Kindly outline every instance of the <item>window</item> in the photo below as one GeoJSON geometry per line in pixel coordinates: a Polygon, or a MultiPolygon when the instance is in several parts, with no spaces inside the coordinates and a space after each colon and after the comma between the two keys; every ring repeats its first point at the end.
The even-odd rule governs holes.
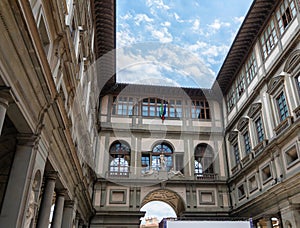
{"type": "Polygon", "coordinates": [[[245,66],[247,82],[249,85],[250,83],[253,79],[257,71],[257,66],[256,59],[254,53],[254,51],[253,51],[249,58],[246,62],[245,66]]]}
{"type": "Polygon", "coordinates": [[[236,99],[234,87],[233,85],[228,93],[227,98],[227,105],[228,111],[231,111],[233,108],[236,102],[236,99]]]}
{"type": "Polygon", "coordinates": [[[210,119],[210,114],[209,103],[205,100],[192,100],[191,115],[193,119],[199,118],[197,119],[210,119]]]}
{"type": "Polygon", "coordinates": [[[285,152],[286,161],[288,166],[295,162],[295,161],[299,159],[299,158],[296,145],[295,145],[289,149],[285,152]]]}
{"type": "Polygon", "coordinates": [[[204,175],[202,174],[212,174],[214,173],[213,164],[213,153],[211,149],[209,148],[207,144],[199,144],[195,149],[194,155],[195,159],[195,168],[194,172],[196,177],[200,177],[204,175]]]}
{"type": "Polygon", "coordinates": [[[281,92],[277,98],[276,99],[279,115],[280,121],[282,121],[286,119],[289,115],[288,109],[286,101],[284,92],[281,92]]]}
{"type": "Polygon", "coordinates": [[[109,150],[110,156],[110,164],[109,171],[110,176],[127,176],[129,175],[130,157],[131,148],[126,144],[128,143],[116,141],[118,142],[113,143],[109,150]]]}
{"type": "Polygon", "coordinates": [[[277,19],[280,32],[282,35],[292,20],[296,15],[297,13],[294,0],[284,0],[276,12],[276,17],[277,19]]]}
{"type": "Polygon", "coordinates": [[[255,125],[256,129],[257,137],[259,143],[263,141],[264,139],[264,133],[262,121],[260,115],[255,121],[255,125]]]}
{"type": "Polygon", "coordinates": [[[244,185],[240,185],[237,189],[238,193],[238,196],[239,200],[240,200],[245,197],[245,192],[244,185]]]}
{"type": "Polygon", "coordinates": [[[112,114],[115,115],[132,115],[133,113],[133,108],[134,102],[132,97],[115,97],[117,96],[113,97],[113,103],[112,114]]]}
{"type": "Polygon", "coordinates": [[[165,103],[163,100],[155,98],[144,98],[142,104],[142,115],[145,116],[155,117],[159,117],[160,111],[161,106],[162,102],[165,103]]]}
{"type": "Polygon", "coordinates": [[[275,28],[275,25],[273,20],[272,19],[266,29],[261,36],[261,44],[263,52],[264,59],[266,59],[271,52],[274,48],[278,40],[275,28]]]}
{"type": "Polygon", "coordinates": [[[171,99],[170,101],[169,99],[168,106],[169,108],[165,111],[168,112],[169,110],[169,117],[175,117],[179,118],[182,117],[182,104],[181,100],[177,100],[171,99]]]}
{"type": "Polygon", "coordinates": [[[299,96],[300,98],[300,74],[296,77],[295,78],[295,79],[298,91],[299,96]]]}
{"type": "Polygon", "coordinates": [[[162,171],[170,171],[173,166],[173,150],[170,145],[164,142],[159,144],[158,144],[154,147],[152,151],[147,153],[145,152],[142,153],[141,161],[142,165],[142,172],[144,173],[148,171],[150,171],[150,169],[158,171],[164,170],[162,171]]]}
{"type": "Polygon", "coordinates": [[[258,188],[256,178],[254,174],[249,180],[249,191],[252,192],[258,188]]]}
{"type": "Polygon", "coordinates": [[[43,15],[41,15],[41,17],[38,29],[39,31],[39,33],[43,47],[46,54],[47,56],[49,49],[50,45],[50,41],[47,30],[46,25],[43,18],[43,15]]]}
{"type": "Polygon", "coordinates": [[[237,77],[236,86],[236,90],[237,98],[240,98],[244,92],[245,90],[245,85],[244,74],[243,72],[237,77]]]}
{"type": "Polygon", "coordinates": [[[233,151],[235,159],[236,165],[240,163],[240,157],[238,143],[235,143],[233,146],[233,151]]]}
{"type": "Polygon", "coordinates": [[[247,155],[251,152],[251,148],[250,141],[249,133],[247,130],[243,135],[244,139],[245,149],[246,156],[247,155]]]}
{"type": "Polygon", "coordinates": [[[272,176],[270,166],[268,165],[262,169],[262,177],[263,183],[265,183],[270,180],[272,176]]]}

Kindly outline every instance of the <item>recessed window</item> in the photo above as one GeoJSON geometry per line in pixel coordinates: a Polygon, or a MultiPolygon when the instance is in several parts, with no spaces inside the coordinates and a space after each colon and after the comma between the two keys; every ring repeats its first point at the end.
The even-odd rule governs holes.
{"type": "Polygon", "coordinates": [[[239,200],[245,197],[245,192],[244,185],[240,185],[237,190],[238,192],[238,196],[239,200]]]}
{"type": "Polygon", "coordinates": [[[195,159],[195,168],[194,172],[196,177],[201,177],[206,175],[204,174],[212,174],[214,173],[213,164],[213,153],[211,149],[205,144],[198,144],[196,148],[194,153],[195,159]]]}
{"type": "Polygon", "coordinates": [[[173,167],[173,150],[171,146],[167,143],[163,142],[161,143],[160,143],[155,146],[154,147],[151,152],[143,152],[142,155],[141,159],[142,167],[142,173],[146,173],[150,171],[150,170],[161,171],[170,171],[173,167]]]}
{"type": "Polygon", "coordinates": [[[233,108],[236,102],[236,98],[235,89],[233,85],[228,93],[227,98],[227,105],[228,111],[231,111],[233,108]]]}
{"type": "Polygon", "coordinates": [[[247,130],[243,135],[244,138],[245,150],[247,156],[251,151],[251,147],[250,142],[249,132],[247,130]]]}
{"type": "Polygon", "coordinates": [[[247,82],[249,85],[250,83],[253,79],[257,71],[257,66],[256,59],[254,53],[253,51],[249,58],[246,62],[245,66],[247,82]]]}
{"type": "Polygon", "coordinates": [[[47,31],[46,26],[42,15],[41,17],[38,29],[39,31],[39,33],[43,47],[46,54],[47,55],[49,50],[50,42],[47,31]]]}
{"type": "Polygon", "coordinates": [[[257,137],[259,143],[263,141],[264,139],[264,133],[262,121],[261,117],[259,116],[255,121],[255,125],[256,129],[257,137]]]}
{"type": "MultiPolygon", "coordinates": [[[[117,96],[113,97],[113,101],[112,114],[115,115],[132,115],[133,113],[133,109],[134,101],[132,97],[122,97],[120,96],[116,97],[117,96]]],[[[136,109],[135,112],[138,112],[138,109],[136,109]]]]}
{"type": "Polygon", "coordinates": [[[249,182],[249,188],[250,192],[251,192],[257,189],[258,188],[256,179],[255,175],[250,178],[248,184],[249,182]]]}
{"type": "Polygon", "coordinates": [[[270,167],[269,165],[265,167],[262,169],[262,179],[264,183],[271,179],[272,176],[270,167]]]}
{"type": "Polygon", "coordinates": [[[280,122],[286,119],[289,115],[289,113],[286,100],[284,92],[283,91],[277,96],[276,101],[278,109],[279,119],[280,117],[280,122]]]}
{"type": "Polygon", "coordinates": [[[205,100],[193,100],[192,102],[191,113],[191,117],[194,119],[198,118],[199,119],[210,119],[210,114],[209,103],[205,100]]]}
{"type": "Polygon", "coordinates": [[[296,15],[297,13],[294,0],[284,0],[276,12],[276,16],[278,23],[279,28],[281,35],[284,32],[292,20],[296,15]]]}
{"type": "Polygon", "coordinates": [[[236,90],[237,98],[241,97],[245,90],[245,82],[244,73],[242,73],[244,72],[240,73],[236,80],[237,80],[236,83],[236,90]]]}
{"type": "Polygon", "coordinates": [[[263,52],[264,59],[266,59],[271,52],[275,47],[275,44],[276,46],[278,40],[275,28],[275,24],[273,20],[270,21],[270,22],[263,33],[262,34],[260,39],[263,52]]]}
{"type": "Polygon", "coordinates": [[[233,146],[233,151],[235,159],[236,165],[240,163],[240,157],[238,143],[235,143],[233,146]]]}
{"type": "Polygon", "coordinates": [[[294,146],[285,152],[286,162],[287,160],[287,165],[289,165],[293,163],[294,162],[299,159],[299,157],[297,151],[296,145],[294,145],[294,146]]]}
{"type": "Polygon", "coordinates": [[[124,142],[115,141],[110,148],[109,152],[110,154],[110,164],[109,171],[110,176],[128,176],[129,174],[130,158],[130,154],[131,150],[128,144],[124,142]]]}
{"type": "Polygon", "coordinates": [[[299,75],[295,77],[295,79],[298,91],[298,92],[300,98],[300,73],[299,75]]]}

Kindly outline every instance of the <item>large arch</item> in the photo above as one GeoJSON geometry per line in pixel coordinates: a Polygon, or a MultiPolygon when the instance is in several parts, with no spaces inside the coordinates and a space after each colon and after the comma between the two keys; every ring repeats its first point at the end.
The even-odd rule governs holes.
{"type": "Polygon", "coordinates": [[[166,203],[172,207],[178,217],[185,211],[185,204],[183,200],[180,195],[173,191],[168,189],[157,189],[147,194],[142,201],[141,207],[142,207],[146,204],[153,201],[161,201],[166,203]]]}

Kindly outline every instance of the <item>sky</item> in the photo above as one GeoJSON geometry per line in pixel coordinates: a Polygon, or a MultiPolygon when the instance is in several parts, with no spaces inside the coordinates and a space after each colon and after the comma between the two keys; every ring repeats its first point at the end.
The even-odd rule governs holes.
{"type": "MultiPolygon", "coordinates": [[[[117,78],[117,82],[124,83],[130,83],[201,88],[210,88],[218,73],[233,41],[252,3],[252,0],[117,0],[117,78]]],[[[156,216],[160,219],[164,217],[174,216],[174,212],[172,208],[158,202],[152,202],[146,205],[141,209],[147,211],[146,217],[156,216]]]]}
{"type": "Polygon", "coordinates": [[[141,224],[144,224],[145,222],[145,218],[155,217],[158,218],[159,223],[163,218],[172,217],[177,217],[175,212],[172,208],[171,206],[170,206],[166,203],[158,201],[153,201],[144,205],[141,209],[141,211],[146,211],[145,217],[142,219],[141,224]]]}
{"type": "Polygon", "coordinates": [[[178,86],[185,87],[194,87],[209,88],[212,84],[218,73],[239,28],[243,20],[252,3],[252,0],[117,0],[117,81],[125,83],[135,83],[178,86]]]}

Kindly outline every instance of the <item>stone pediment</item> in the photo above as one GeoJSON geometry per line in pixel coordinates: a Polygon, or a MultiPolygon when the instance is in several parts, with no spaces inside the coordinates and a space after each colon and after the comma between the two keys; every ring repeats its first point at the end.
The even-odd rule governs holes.
{"type": "Polygon", "coordinates": [[[249,110],[248,112],[248,116],[251,118],[253,118],[257,112],[259,112],[261,109],[262,105],[259,101],[259,103],[255,103],[251,105],[249,110]]]}
{"type": "Polygon", "coordinates": [[[274,93],[274,91],[278,88],[279,88],[280,85],[283,85],[284,80],[284,76],[282,75],[278,75],[280,76],[276,76],[272,78],[271,79],[268,84],[268,88],[267,92],[270,94],[274,93]]]}
{"type": "Polygon", "coordinates": [[[245,117],[241,117],[239,121],[238,120],[237,129],[240,131],[242,131],[243,128],[248,125],[249,119],[250,118],[245,117]]]}
{"type": "Polygon", "coordinates": [[[294,69],[298,67],[300,63],[300,49],[295,50],[293,53],[291,53],[284,67],[284,71],[290,73],[292,73],[294,69]]]}
{"type": "Polygon", "coordinates": [[[236,139],[238,135],[238,131],[231,131],[229,134],[228,139],[231,143],[232,142],[236,139]]]}

